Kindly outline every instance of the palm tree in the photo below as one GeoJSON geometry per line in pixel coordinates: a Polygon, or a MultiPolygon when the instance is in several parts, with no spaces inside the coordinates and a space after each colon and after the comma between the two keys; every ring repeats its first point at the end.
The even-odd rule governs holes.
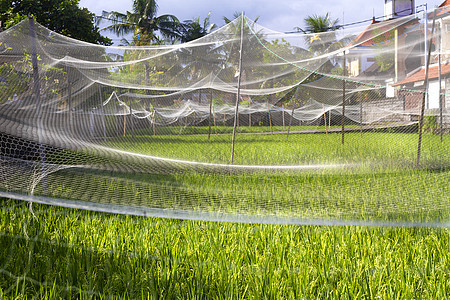
{"type": "Polygon", "coordinates": [[[304,39],[308,45],[310,50],[318,54],[323,54],[328,51],[333,50],[337,47],[338,48],[342,45],[336,41],[336,36],[334,31],[340,28],[339,19],[331,20],[328,12],[325,16],[312,15],[305,18],[304,22],[306,26],[304,29],[299,27],[294,28],[298,31],[309,35],[304,39]],[[315,33],[315,35],[310,35],[311,33],[315,33]]]}
{"type": "Polygon", "coordinates": [[[188,42],[202,37],[208,34],[217,27],[214,23],[210,24],[210,11],[206,18],[201,22],[199,17],[184,21],[183,24],[182,31],[180,39],[181,42],[188,42]]]}
{"type": "Polygon", "coordinates": [[[113,11],[111,12],[103,12],[102,17],[112,21],[112,24],[100,30],[106,30],[114,33],[118,36],[131,33],[134,33],[134,43],[137,45],[148,45],[155,42],[159,42],[160,38],[155,32],[159,32],[162,38],[172,39],[176,39],[180,37],[180,31],[182,26],[178,19],[174,16],[169,14],[157,16],[158,6],[155,0],[133,0],[133,8],[131,12],[122,13],[113,11]]]}
{"type": "Polygon", "coordinates": [[[304,33],[316,33],[332,31],[339,29],[342,26],[338,25],[339,19],[331,20],[328,12],[325,16],[312,15],[305,18],[304,21],[306,25],[305,29],[298,27],[294,28],[304,33]]]}

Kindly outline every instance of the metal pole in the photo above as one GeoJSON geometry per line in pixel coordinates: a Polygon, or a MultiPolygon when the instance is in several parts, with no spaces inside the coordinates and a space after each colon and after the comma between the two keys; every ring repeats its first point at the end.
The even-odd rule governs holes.
{"type": "Polygon", "coordinates": [[[106,134],[106,130],[105,117],[103,105],[102,94],[102,89],[100,85],[98,85],[99,94],[100,106],[101,118],[103,130],[104,140],[105,145],[107,143],[106,134]]]}
{"type": "Polygon", "coordinates": [[[45,145],[42,144],[42,136],[43,124],[41,106],[40,90],[39,73],[36,45],[36,38],[34,20],[30,15],[29,17],[29,21],[31,42],[32,62],[34,85],[33,92],[34,92],[36,104],[37,124],[37,130],[39,149],[41,169],[43,192],[44,195],[48,195],[48,185],[47,178],[45,170],[46,159],[45,154],[45,145]]]}
{"type": "Polygon", "coordinates": [[[346,82],[345,78],[346,74],[346,54],[344,50],[343,59],[343,94],[342,113],[342,144],[344,144],[344,140],[345,124],[345,109],[346,91],[346,82]]]}
{"type": "Polygon", "coordinates": [[[233,164],[234,160],[235,139],[237,122],[238,117],[238,113],[240,94],[241,83],[242,67],[242,63],[243,41],[244,23],[245,19],[244,16],[244,12],[242,12],[241,23],[241,37],[240,46],[239,61],[239,65],[238,82],[236,99],[235,110],[235,114],[233,130],[232,141],[232,143],[231,164],[233,164]]]}
{"type": "Polygon", "coordinates": [[[422,138],[423,125],[424,113],[426,102],[426,97],[428,93],[429,85],[429,68],[431,57],[431,48],[434,34],[436,17],[436,10],[435,10],[432,27],[432,32],[430,40],[428,49],[428,53],[425,72],[425,91],[423,95],[419,120],[419,127],[418,129],[419,133],[418,146],[416,163],[416,167],[419,167],[420,163],[421,150],[422,138]]]}

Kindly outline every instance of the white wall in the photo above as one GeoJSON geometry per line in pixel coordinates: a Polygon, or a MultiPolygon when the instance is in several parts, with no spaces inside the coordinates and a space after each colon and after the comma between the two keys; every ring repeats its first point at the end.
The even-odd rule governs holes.
{"type": "Polygon", "coordinates": [[[426,107],[429,109],[439,108],[439,90],[440,92],[439,86],[439,82],[438,80],[434,80],[429,82],[429,87],[428,102],[426,107]]]}

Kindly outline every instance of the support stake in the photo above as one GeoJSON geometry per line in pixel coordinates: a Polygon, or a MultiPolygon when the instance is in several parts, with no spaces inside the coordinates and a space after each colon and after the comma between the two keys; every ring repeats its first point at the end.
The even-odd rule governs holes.
{"type": "Polygon", "coordinates": [[[46,162],[45,149],[45,145],[43,145],[42,140],[43,123],[41,107],[40,89],[39,74],[36,45],[36,38],[34,20],[30,15],[29,20],[31,43],[32,59],[33,75],[34,85],[33,90],[35,97],[36,104],[37,126],[37,130],[39,149],[41,168],[42,183],[43,191],[43,195],[48,195],[48,183],[45,168],[46,162]]]}
{"type": "Polygon", "coordinates": [[[102,93],[102,89],[100,85],[100,83],[98,87],[99,91],[99,100],[101,116],[102,125],[103,129],[104,142],[106,145],[107,141],[106,136],[106,132],[105,115],[103,105],[102,93]]]}
{"type": "Polygon", "coordinates": [[[344,144],[345,128],[345,109],[346,91],[346,82],[345,78],[346,74],[346,53],[344,50],[343,57],[343,92],[342,111],[342,144],[344,144]]]}
{"type": "Polygon", "coordinates": [[[431,49],[432,43],[434,36],[436,16],[436,10],[435,10],[433,19],[432,28],[431,38],[430,38],[427,57],[425,73],[425,91],[423,95],[422,100],[419,121],[419,125],[418,132],[419,130],[418,147],[417,152],[416,167],[419,167],[420,163],[421,149],[422,141],[423,121],[427,95],[428,94],[429,84],[429,68],[431,57],[431,49]]]}
{"type": "Polygon", "coordinates": [[[236,128],[238,120],[238,113],[240,94],[241,85],[242,65],[243,40],[244,24],[245,19],[244,17],[244,13],[242,13],[241,22],[241,32],[240,49],[239,64],[238,79],[237,94],[236,96],[235,113],[233,130],[232,141],[232,142],[231,164],[233,164],[234,160],[235,140],[236,132],[236,128]]]}

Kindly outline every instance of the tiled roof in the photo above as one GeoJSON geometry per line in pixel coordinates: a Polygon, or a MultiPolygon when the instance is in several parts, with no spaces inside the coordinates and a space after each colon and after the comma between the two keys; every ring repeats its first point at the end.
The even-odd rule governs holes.
{"type": "MultiPolygon", "coordinates": [[[[386,21],[377,21],[374,19],[370,25],[363,30],[347,47],[356,46],[371,46],[376,44],[380,42],[374,40],[375,37],[380,36],[380,32],[384,32],[382,34],[386,40],[390,39],[390,29],[393,28],[391,23],[385,23],[387,25],[381,24],[386,21]]],[[[412,20],[403,24],[399,27],[411,25],[412,22],[417,23],[417,20],[412,20]]]]}
{"type": "Polygon", "coordinates": [[[443,2],[439,7],[450,6],[450,0],[447,0],[443,2]]]}
{"type": "MultiPolygon", "coordinates": [[[[436,9],[437,11],[436,17],[445,17],[449,15],[450,11],[450,0],[446,0],[436,9]]],[[[434,16],[434,12],[432,12],[428,14],[429,19],[431,20],[434,16]]]]}
{"type": "MultiPolygon", "coordinates": [[[[402,85],[415,82],[424,81],[425,79],[425,69],[423,66],[421,69],[415,72],[403,80],[395,84],[396,85],[402,85]]],[[[429,79],[437,79],[439,76],[439,71],[438,66],[434,66],[429,68],[429,79]]],[[[448,61],[446,64],[442,64],[441,69],[441,75],[445,75],[450,74],[450,64],[448,61]]]]}

